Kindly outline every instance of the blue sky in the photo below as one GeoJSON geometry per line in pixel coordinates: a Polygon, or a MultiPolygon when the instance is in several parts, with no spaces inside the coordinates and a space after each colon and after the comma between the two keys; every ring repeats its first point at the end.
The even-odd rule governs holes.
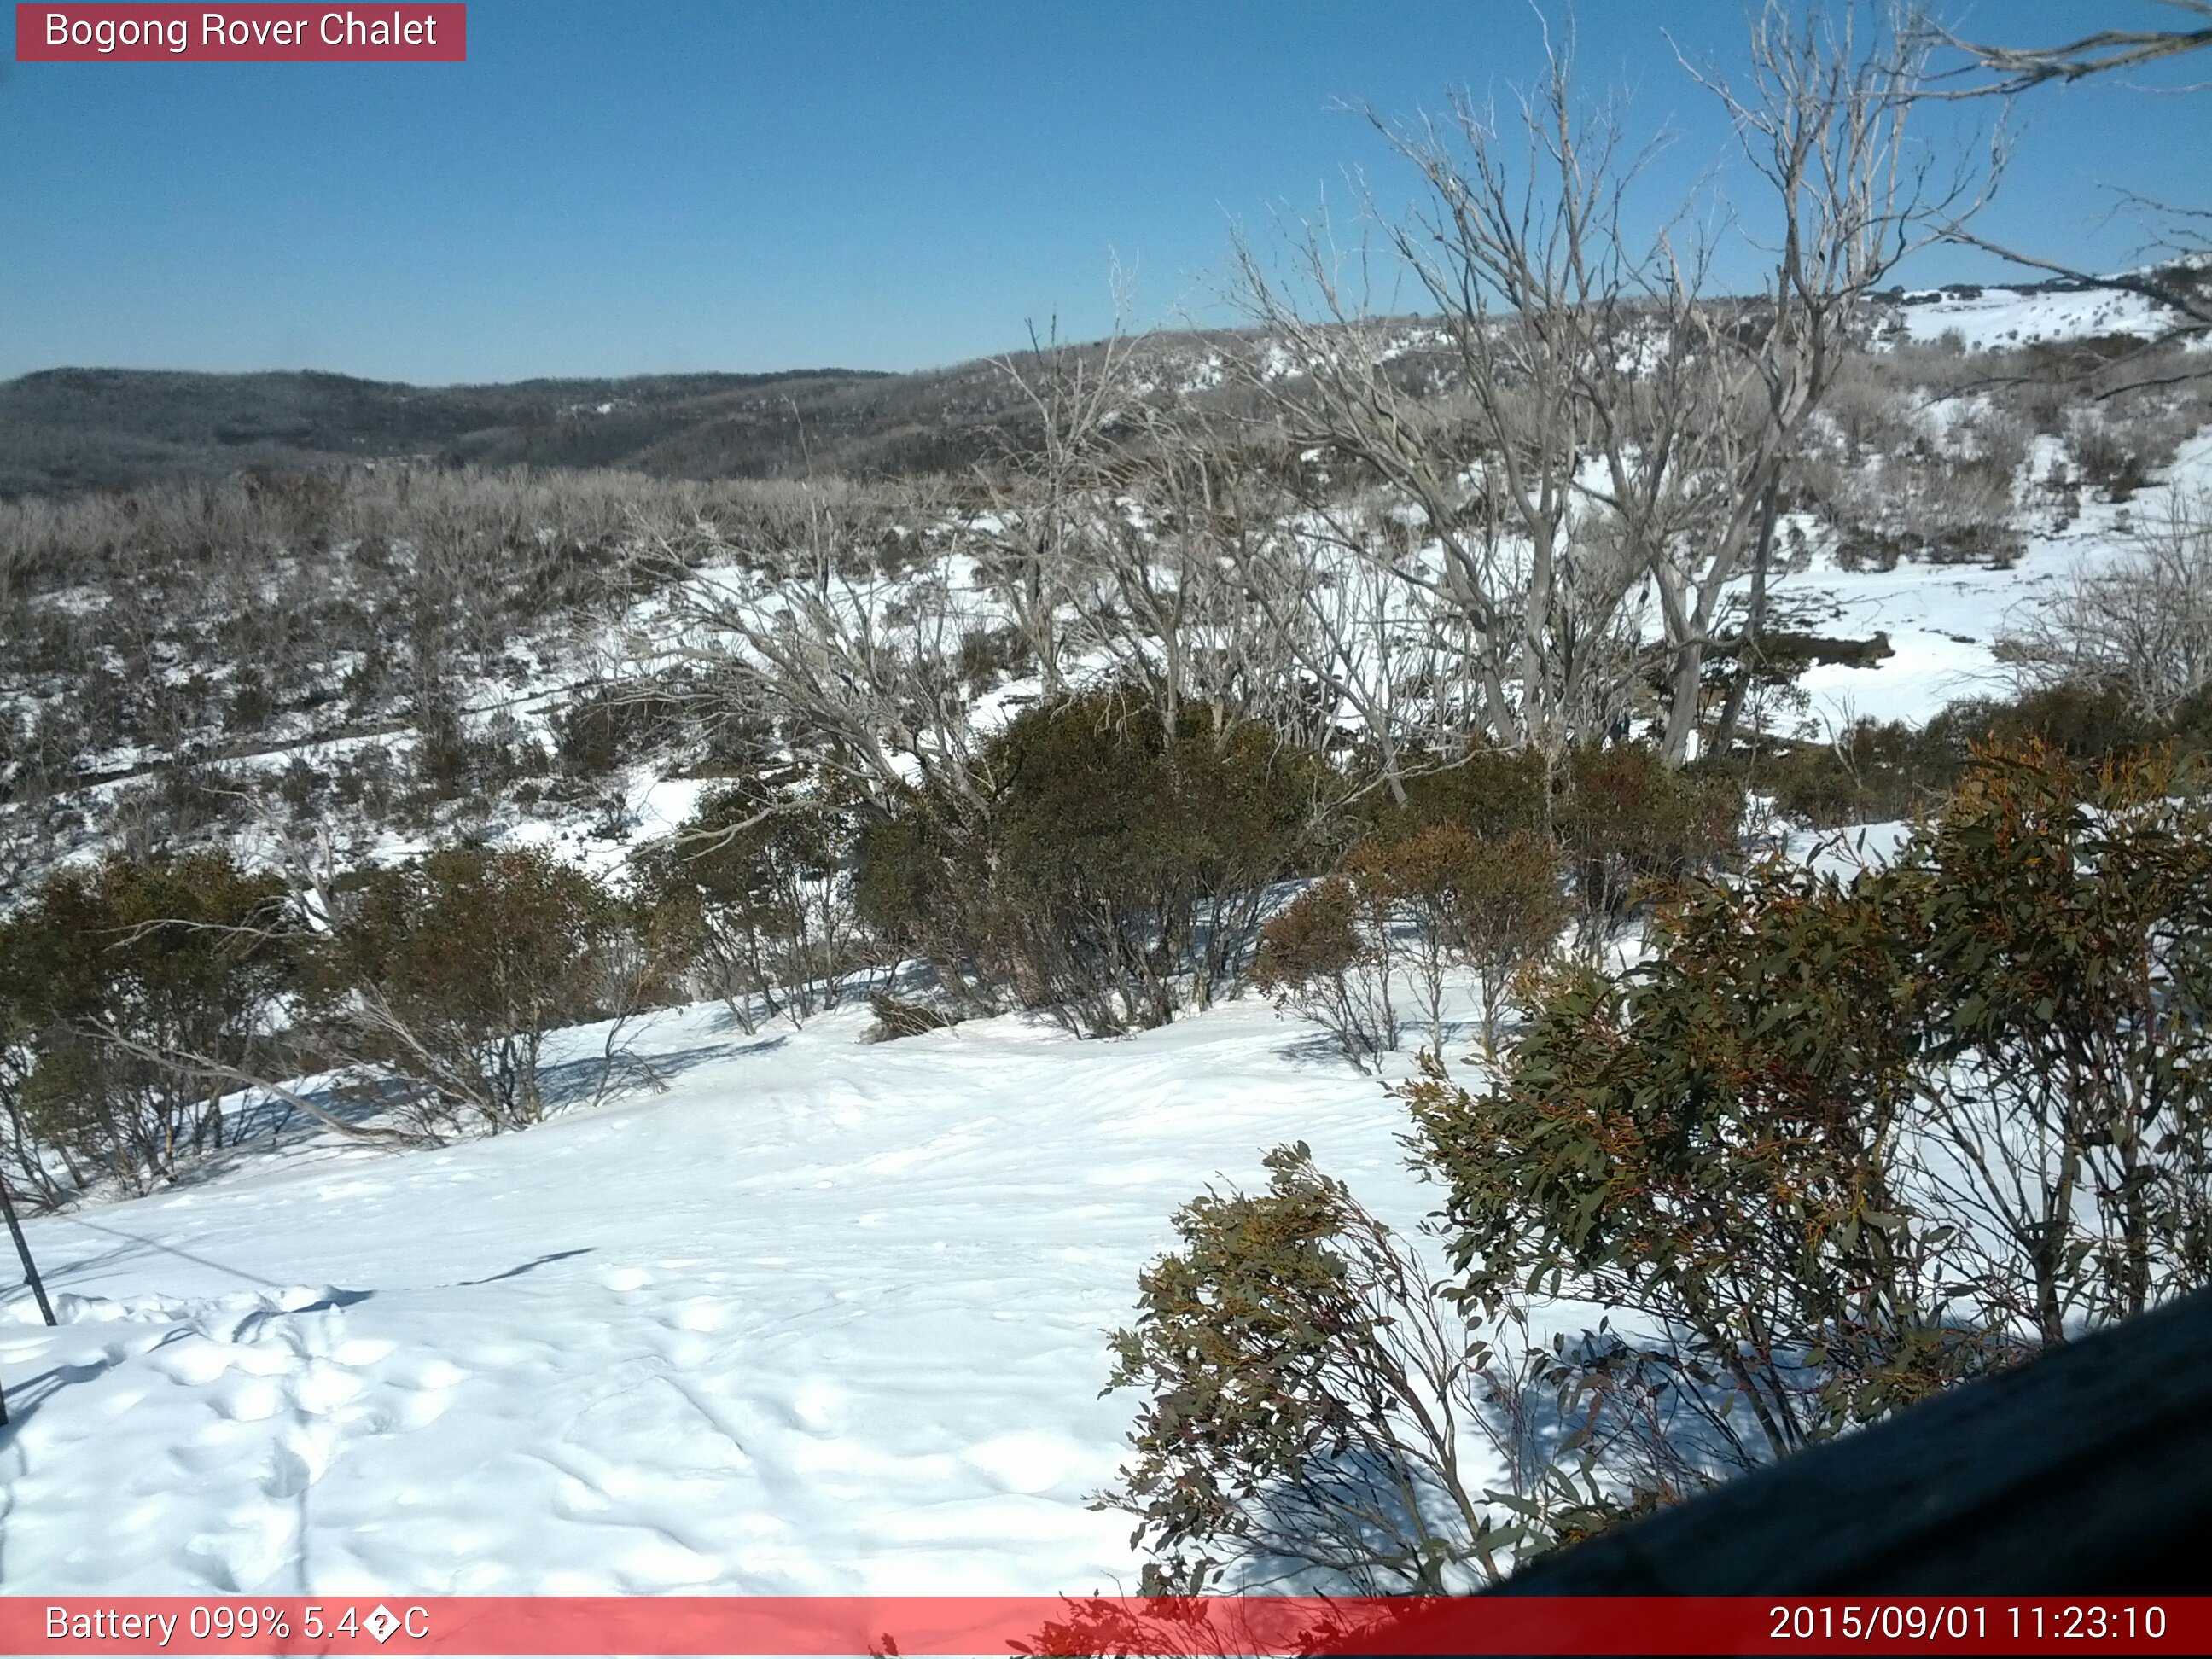
{"type": "MultiPolygon", "coordinates": [[[[1462,84],[1480,94],[1526,83],[1540,61],[1537,15],[1523,0],[1054,0],[977,4],[726,0],[471,0],[469,63],[455,65],[0,64],[0,376],[64,364],[228,369],[313,368],[417,382],[831,365],[901,369],[958,361],[1016,343],[1031,321],[1086,337],[1108,325],[1111,262],[1134,267],[1138,320],[1214,319],[1232,222],[1265,239],[1274,218],[1348,200],[1346,169],[1364,167],[1386,202],[1411,194],[1342,99],[1407,115],[1462,84]]],[[[2096,228],[2118,180],[2172,201],[2212,203],[2212,96],[2137,84],[2038,93],[1986,234],[2089,264],[2124,261],[2141,239],[2128,225],[2096,228]]],[[[1745,32],[1741,0],[1585,0],[1574,9],[1584,83],[1625,85],[1637,128],[1676,134],[1650,177],[1655,203],[1725,161],[1729,136],[1711,101],[1678,67],[1662,29],[1694,55],[1733,56],[1745,32]]],[[[1966,28],[2014,43],[2068,38],[2124,14],[2147,26],[2170,14],[2142,0],[1982,0],[1966,28]]],[[[1986,274],[1988,261],[1954,251],[1925,256],[1913,274],[1924,282],[1986,274]]]]}

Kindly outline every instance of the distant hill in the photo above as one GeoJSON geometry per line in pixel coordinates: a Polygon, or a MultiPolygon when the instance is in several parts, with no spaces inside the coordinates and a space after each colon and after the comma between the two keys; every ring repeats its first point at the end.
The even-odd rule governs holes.
{"type": "MultiPolygon", "coordinates": [[[[902,374],[828,368],[754,374],[702,374],[424,387],[313,372],[222,374],[126,369],[55,368],[0,384],[0,499],[125,487],[163,477],[223,476],[252,465],[309,466],[397,455],[480,465],[623,468],[664,477],[708,479],[833,472],[859,477],[964,469],[1005,433],[1020,440],[1036,413],[994,360],[902,374]]],[[[2144,295],[2068,280],[2001,287],[1972,285],[1877,295],[1872,315],[1875,337],[1928,343],[1952,337],[1966,349],[1999,349],[2101,337],[2123,342],[2168,333],[2177,317],[2144,295]]],[[[1231,396],[1230,360],[1270,380],[1294,371],[1262,336],[1238,330],[1155,333],[1136,343],[1139,392],[1170,386],[1201,397],[1231,396]]],[[[1447,384],[1452,373],[1449,340],[1419,318],[1382,319],[1383,361],[1431,359],[1431,384],[1447,384]]],[[[2202,291],[2209,268],[2185,262],[2148,273],[2186,290],[2202,291]]]]}
{"type": "Polygon", "coordinates": [[[706,374],[605,380],[542,380],[495,386],[421,387],[314,372],[226,374],[121,369],[54,369],[0,384],[0,498],[124,487],[161,477],[224,475],[250,465],[314,465],[381,457],[424,456],[451,462],[623,467],[669,477],[758,477],[821,470],[866,475],[934,470],[966,464],[986,445],[995,425],[1018,412],[1005,376],[988,362],[903,375],[833,368],[749,375],[706,374]]]}

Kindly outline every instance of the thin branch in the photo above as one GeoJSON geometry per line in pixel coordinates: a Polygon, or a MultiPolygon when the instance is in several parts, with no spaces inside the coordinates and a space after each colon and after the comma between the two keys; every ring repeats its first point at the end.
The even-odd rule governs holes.
{"type": "Polygon", "coordinates": [[[2194,29],[2153,30],[2104,29],[2059,46],[2027,48],[2002,46],[1967,41],[1945,31],[1937,32],[1944,43],[1971,56],[1976,67],[2001,77],[1989,84],[1939,96],[2008,96],[2054,80],[2067,84],[2095,75],[2138,67],[2212,46],[2212,0],[2161,0],[2161,3],[2207,21],[2208,27],[2194,29]]]}

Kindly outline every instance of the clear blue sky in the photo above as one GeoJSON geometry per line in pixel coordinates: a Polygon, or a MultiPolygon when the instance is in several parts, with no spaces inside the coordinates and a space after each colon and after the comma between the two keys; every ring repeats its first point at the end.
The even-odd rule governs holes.
{"type": "MultiPolygon", "coordinates": [[[[1530,79],[1540,60],[1536,15],[1523,0],[1059,0],[976,4],[729,0],[471,0],[469,63],[458,65],[0,65],[0,376],[61,364],[234,369],[306,367],[417,382],[830,365],[900,369],[958,361],[1016,343],[1032,319],[1087,337],[1108,325],[1109,261],[1135,265],[1139,321],[1211,317],[1232,221],[1264,234],[1273,216],[1346,198],[1345,169],[1366,166],[1385,198],[1409,193],[1340,99],[1408,114],[1456,85],[1499,92],[1530,79]]],[[[2124,261],[2140,238],[2124,227],[2094,231],[2116,180],[2179,202],[2212,203],[2212,95],[2091,83],[2039,94],[1987,233],[2087,263],[2124,261]]],[[[1745,27],[1742,0],[1584,0],[1575,10],[1583,80],[1626,83],[1637,125],[1679,135],[1652,177],[1662,193],[1706,171],[1727,154],[1726,128],[1674,61],[1662,28],[1694,53],[1735,54],[1745,27]]],[[[1981,0],[1967,31],[2023,44],[2176,15],[2143,0],[1981,0]]],[[[1923,282],[1985,273],[1987,263],[1951,252],[1923,260],[1923,282]]]]}

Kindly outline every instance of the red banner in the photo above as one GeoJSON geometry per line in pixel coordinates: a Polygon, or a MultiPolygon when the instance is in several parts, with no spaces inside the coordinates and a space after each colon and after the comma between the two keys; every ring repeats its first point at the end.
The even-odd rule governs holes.
{"type": "Polygon", "coordinates": [[[1142,1654],[1209,1656],[1438,1654],[1495,1655],[2026,1653],[2212,1653],[2212,1597],[1325,1598],[1281,1596],[1173,1598],[854,1597],[422,1598],[360,1595],[252,1599],[56,1596],[0,1598],[0,1652],[13,1654],[188,1655],[398,1654],[550,1656],[1142,1654]]]}
{"type": "Polygon", "coordinates": [[[227,4],[108,3],[63,0],[58,3],[15,5],[15,58],[19,62],[463,62],[467,55],[465,3],[232,3],[227,4]]]}

